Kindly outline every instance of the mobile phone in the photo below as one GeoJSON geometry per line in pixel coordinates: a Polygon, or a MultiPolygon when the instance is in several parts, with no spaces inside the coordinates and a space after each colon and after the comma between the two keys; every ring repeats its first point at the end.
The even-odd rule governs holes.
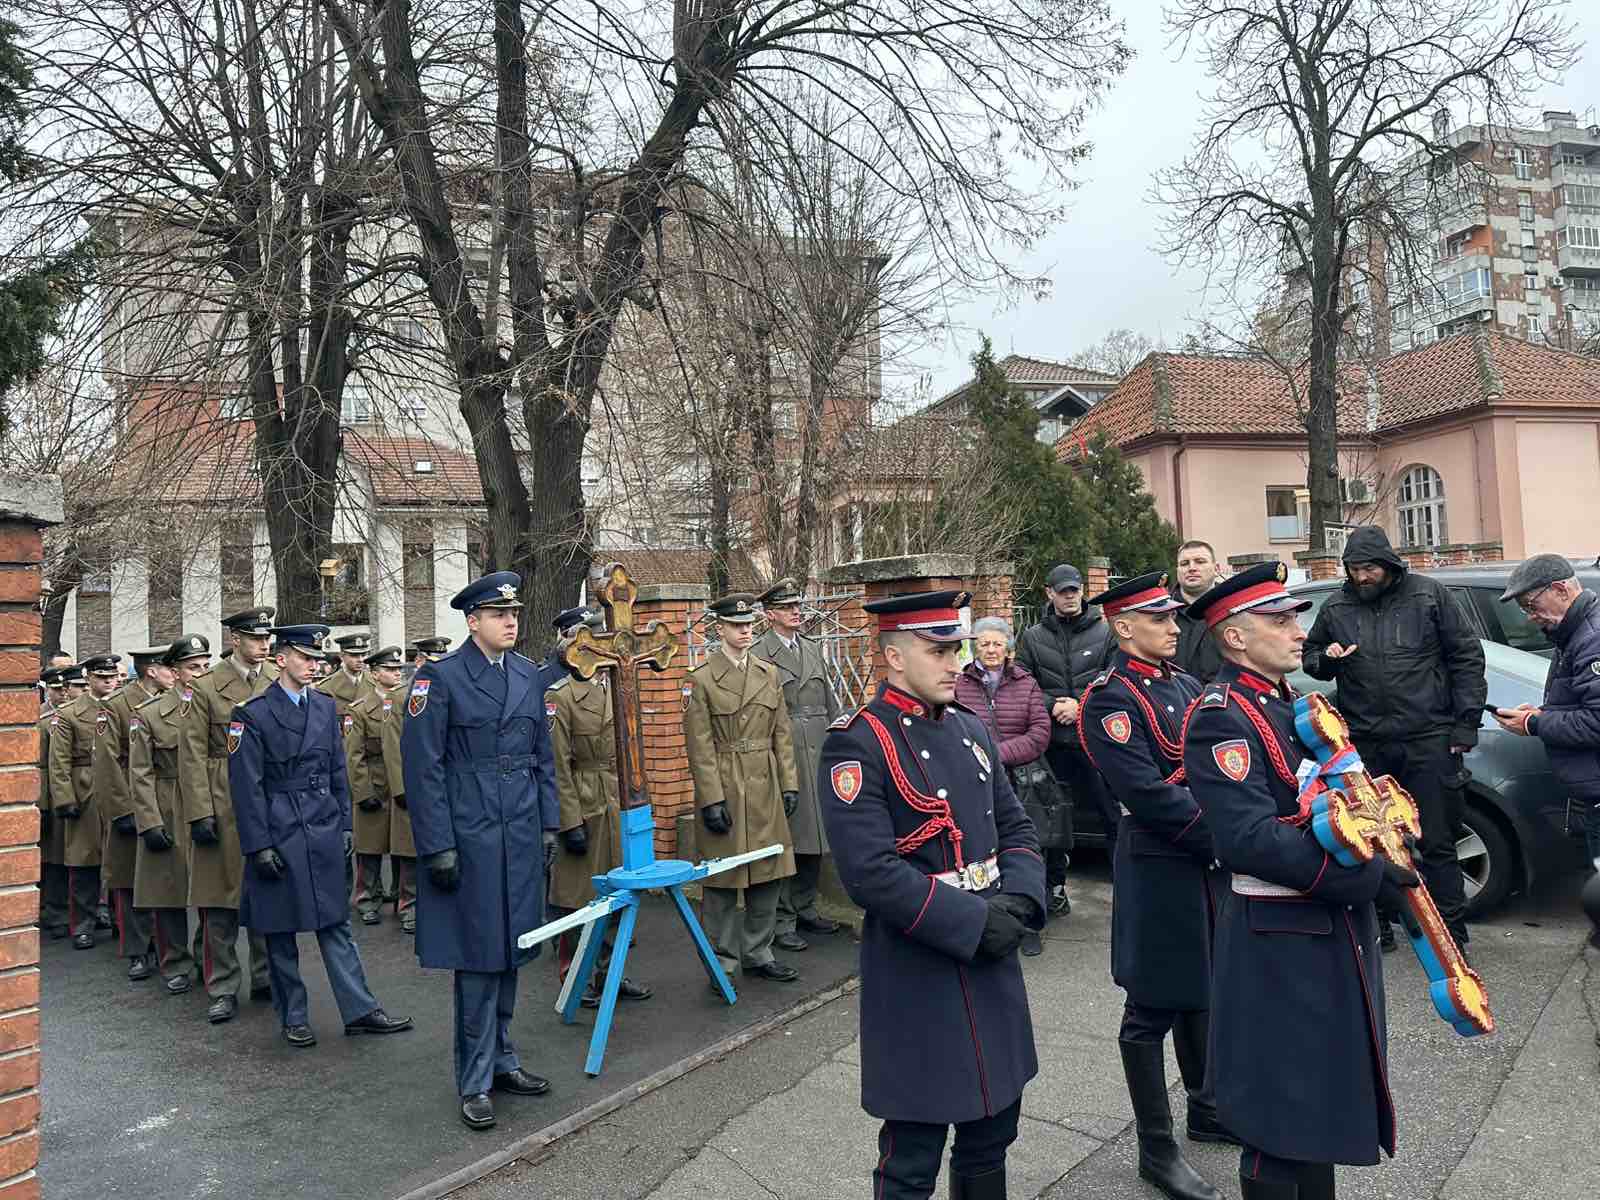
{"type": "Polygon", "coordinates": [[[1482,706],[1484,712],[1492,717],[1497,716],[1499,712],[1499,706],[1485,704],[1482,706]]]}

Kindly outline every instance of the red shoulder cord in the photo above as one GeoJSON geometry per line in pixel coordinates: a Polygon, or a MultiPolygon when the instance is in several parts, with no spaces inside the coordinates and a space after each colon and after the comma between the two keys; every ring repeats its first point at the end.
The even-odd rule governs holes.
{"type": "MultiPolygon", "coordinates": [[[[1176,768],[1162,780],[1167,785],[1183,784],[1186,780],[1186,772],[1182,760],[1181,733],[1179,743],[1173,743],[1163,732],[1152,704],[1126,677],[1114,672],[1110,677],[1119,679],[1125,684],[1144,713],[1146,721],[1156,740],[1158,748],[1164,757],[1177,763],[1176,768]]],[[[1084,733],[1087,704],[1097,684],[1092,682],[1084,692],[1080,705],[1078,728],[1079,741],[1091,763],[1098,769],[1084,733]]]]}
{"type": "MultiPolygon", "coordinates": [[[[1299,790],[1299,782],[1295,774],[1289,767],[1276,733],[1267,718],[1253,707],[1240,699],[1239,706],[1253,724],[1263,743],[1269,758],[1278,775],[1283,781],[1299,790]]],[[[1229,699],[1234,698],[1231,687],[1228,693],[1229,699]]]]}
{"type": "Polygon", "coordinates": [[[887,767],[899,793],[916,811],[934,814],[913,832],[896,840],[895,849],[902,856],[908,855],[941,833],[947,833],[951,842],[957,871],[965,867],[961,849],[962,832],[955,822],[948,801],[921,792],[911,784],[901,765],[889,731],[875,715],[863,708],[859,713],[872,730],[884,754],[887,767]]]}

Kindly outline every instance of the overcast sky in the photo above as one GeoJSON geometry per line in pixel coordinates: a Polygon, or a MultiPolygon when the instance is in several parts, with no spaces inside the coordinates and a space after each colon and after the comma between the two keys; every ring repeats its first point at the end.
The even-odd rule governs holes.
{"type": "MultiPolygon", "coordinates": [[[[934,396],[959,383],[970,371],[968,360],[984,331],[992,338],[997,355],[1012,352],[1062,360],[1121,326],[1176,343],[1201,309],[1198,275],[1179,276],[1155,250],[1157,208],[1148,198],[1154,170],[1178,164],[1198,126],[1197,95],[1205,89],[1206,77],[1198,62],[1179,59],[1163,30],[1159,0],[1124,0],[1116,6],[1137,56],[1088,125],[1087,137],[1096,147],[1082,169],[1068,219],[1023,260],[1020,273],[1047,275],[1054,283],[1045,301],[1023,300],[1004,308],[985,298],[952,310],[952,321],[961,326],[918,363],[934,396]]],[[[1564,86],[1551,90],[1538,107],[1572,109],[1587,124],[1600,112],[1600,79],[1590,65],[1600,60],[1600,4],[1579,0],[1567,10],[1585,44],[1584,60],[1569,73],[1564,86]]]]}

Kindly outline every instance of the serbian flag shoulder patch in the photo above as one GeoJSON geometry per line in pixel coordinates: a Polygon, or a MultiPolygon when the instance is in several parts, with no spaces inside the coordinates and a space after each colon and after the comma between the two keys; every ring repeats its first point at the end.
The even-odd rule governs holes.
{"type": "Polygon", "coordinates": [[[227,748],[230,755],[237,751],[241,743],[245,724],[241,721],[234,721],[229,724],[227,734],[227,748]]]}
{"type": "Polygon", "coordinates": [[[846,804],[851,804],[859,795],[862,784],[862,764],[858,759],[837,763],[831,770],[830,775],[831,784],[836,797],[846,804]]]}
{"type": "Polygon", "coordinates": [[[1120,744],[1127,744],[1131,738],[1132,724],[1128,711],[1119,711],[1103,717],[1101,721],[1102,727],[1109,738],[1120,744]]]}
{"type": "Polygon", "coordinates": [[[419,679],[413,682],[408,702],[407,710],[410,716],[414,717],[420,715],[426,707],[431,680],[419,679]]]}
{"type": "Polygon", "coordinates": [[[1228,777],[1236,782],[1241,782],[1249,775],[1251,764],[1251,754],[1249,744],[1245,739],[1233,739],[1215,745],[1212,750],[1213,757],[1219,769],[1228,777]]]}

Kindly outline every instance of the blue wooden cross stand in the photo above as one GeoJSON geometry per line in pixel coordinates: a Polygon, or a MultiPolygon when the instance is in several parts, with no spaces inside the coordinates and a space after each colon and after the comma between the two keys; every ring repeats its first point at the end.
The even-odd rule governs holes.
{"type": "Polygon", "coordinates": [[[582,625],[564,658],[576,675],[588,679],[599,669],[611,670],[613,714],[621,808],[622,867],[592,878],[597,898],[583,908],[518,936],[518,946],[526,949],[576,927],[583,930],[578,950],[555,1006],[564,1023],[574,1023],[584,989],[592,975],[612,916],[619,914],[618,927],[584,1070],[591,1077],[599,1075],[638,915],[639,893],[650,888],[667,890],[709,976],[730,1006],[738,999],[682,889],[684,884],[783,852],[782,844],[699,864],[655,858],[653,818],[639,751],[642,739],[636,694],[636,670],[641,664],[663,671],[677,648],[669,631],[655,621],[635,631],[632,607],[638,591],[620,563],[612,563],[598,593],[608,617],[609,632],[599,635],[582,625]]]}

